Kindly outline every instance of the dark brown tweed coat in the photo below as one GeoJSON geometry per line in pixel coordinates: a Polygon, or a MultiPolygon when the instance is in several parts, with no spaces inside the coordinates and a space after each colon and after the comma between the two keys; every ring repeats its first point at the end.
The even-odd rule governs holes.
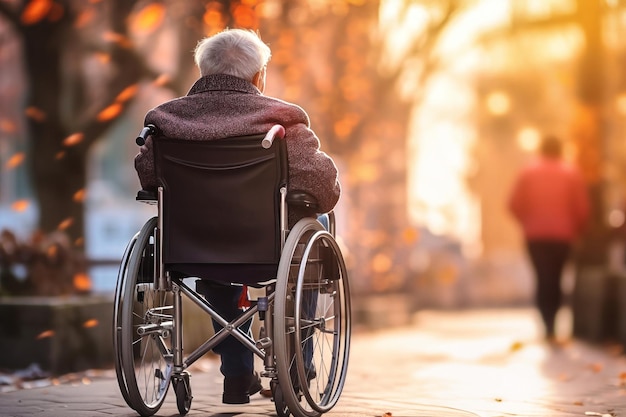
{"type": "MultiPolygon", "coordinates": [[[[319,139],[311,129],[308,116],[303,109],[293,104],[263,95],[252,83],[233,76],[220,74],[201,77],[192,87],[187,96],[169,101],[149,111],[145,118],[145,124],[154,123],[166,137],[194,140],[211,140],[234,136],[264,133],[277,123],[285,127],[289,165],[289,190],[306,191],[315,197],[319,204],[319,212],[327,212],[333,209],[340,196],[337,168],[331,158],[325,153],[321,151],[319,139]]],[[[145,189],[155,188],[156,184],[151,137],[135,158],[135,167],[138,173],[141,185],[145,189]]]]}

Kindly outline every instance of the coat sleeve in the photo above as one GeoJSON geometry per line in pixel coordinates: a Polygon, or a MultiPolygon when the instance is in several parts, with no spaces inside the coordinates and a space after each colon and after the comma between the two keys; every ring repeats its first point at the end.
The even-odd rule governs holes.
{"type": "Polygon", "coordinates": [[[314,196],[318,202],[320,212],[325,213],[331,211],[339,200],[341,189],[338,177],[338,170],[333,160],[324,152],[320,150],[320,142],[318,138],[306,123],[297,123],[288,127],[286,133],[287,149],[289,164],[289,191],[304,191],[314,196]]]}
{"type": "Polygon", "coordinates": [[[140,152],[135,156],[134,163],[142,189],[147,190],[151,190],[156,189],[156,176],[154,164],[152,137],[148,137],[145,144],[140,147],[140,152]]]}

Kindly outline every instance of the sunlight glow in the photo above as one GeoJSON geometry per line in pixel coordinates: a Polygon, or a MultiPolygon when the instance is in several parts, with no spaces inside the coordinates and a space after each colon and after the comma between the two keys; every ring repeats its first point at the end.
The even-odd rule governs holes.
{"type": "Polygon", "coordinates": [[[412,127],[409,184],[411,192],[409,199],[411,217],[415,222],[426,226],[434,233],[452,236],[469,245],[480,240],[480,226],[478,202],[469,189],[466,179],[474,169],[471,157],[476,135],[469,119],[475,100],[474,94],[468,86],[455,78],[442,75],[431,78],[431,82],[427,85],[422,109],[416,116],[412,127]]]}
{"type": "Polygon", "coordinates": [[[424,31],[429,21],[429,16],[425,6],[417,4],[404,5],[405,0],[389,0],[381,2],[380,13],[380,31],[385,34],[385,58],[381,63],[383,70],[397,68],[403,61],[414,38],[419,37],[420,33],[424,31]],[[403,15],[403,7],[406,7],[403,15]]]}
{"type": "Polygon", "coordinates": [[[516,139],[519,147],[523,150],[529,152],[534,152],[538,148],[540,140],[540,134],[538,130],[532,127],[526,127],[519,131],[516,139]]]}
{"type": "Polygon", "coordinates": [[[494,115],[503,115],[509,112],[511,105],[509,95],[504,92],[500,91],[496,91],[491,93],[487,96],[486,103],[487,108],[490,113],[494,115]]]}

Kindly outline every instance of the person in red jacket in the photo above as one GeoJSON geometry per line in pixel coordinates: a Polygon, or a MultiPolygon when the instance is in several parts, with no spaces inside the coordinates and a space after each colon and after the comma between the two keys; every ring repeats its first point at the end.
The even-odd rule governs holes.
{"type": "MultiPolygon", "coordinates": [[[[201,76],[193,85],[187,95],[164,103],[149,111],[145,117],[145,125],[155,124],[163,137],[203,141],[265,133],[276,124],[284,126],[288,163],[288,191],[303,191],[316,198],[318,213],[326,213],[332,210],[340,198],[341,188],[335,163],[320,147],[320,141],[312,129],[307,113],[299,106],[264,94],[267,66],[271,53],[270,49],[252,30],[229,29],[202,40],[197,45],[194,58],[201,76]]],[[[240,404],[250,402],[249,396],[261,390],[260,381],[253,368],[253,353],[230,335],[213,349],[221,356],[221,371],[224,376],[223,403],[240,404]]],[[[223,317],[229,321],[239,316],[240,310],[238,304],[243,288],[207,282],[197,288],[223,317]]],[[[143,190],[155,189],[157,185],[153,152],[153,140],[159,140],[150,136],[135,158],[135,167],[143,190]]],[[[289,211],[289,224],[294,224],[299,218],[313,214],[293,206],[289,211]]],[[[221,326],[214,320],[213,324],[217,331],[221,326]]]]}
{"type": "Polygon", "coordinates": [[[573,244],[580,236],[589,216],[590,206],[587,188],[580,172],[574,166],[562,161],[562,142],[555,136],[545,136],[541,143],[538,157],[522,169],[515,182],[509,201],[509,208],[523,230],[527,251],[533,267],[536,282],[535,301],[545,327],[546,337],[552,341],[555,336],[555,319],[562,301],[561,276],[573,244]]]}

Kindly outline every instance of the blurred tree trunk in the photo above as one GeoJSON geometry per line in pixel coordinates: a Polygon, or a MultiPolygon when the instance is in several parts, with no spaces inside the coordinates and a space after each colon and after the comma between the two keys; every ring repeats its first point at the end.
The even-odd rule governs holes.
{"type": "Polygon", "coordinates": [[[604,66],[605,57],[602,30],[603,13],[601,3],[595,0],[578,0],[577,19],[585,37],[585,47],[581,57],[578,78],[578,87],[579,109],[573,124],[573,135],[579,151],[578,163],[582,170],[589,185],[592,212],[589,226],[584,235],[577,259],[580,264],[586,266],[607,266],[609,232],[605,218],[605,187],[602,169],[606,161],[602,114],[605,97],[604,66]]]}
{"type": "MultiPolygon", "coordinates": [[[[53,3],[24,2],[15,8],[0,0],[0,14],[11,24],[22,41],[27,83],[26,108],[28,135],[30,139],[29,166],[34,192],[39,208],[39,229],[45,233],[64,229],[81,250],[83,244],[87,161],[89,149],[106,131],[133,100],[135,95],[128,90],[136,89],[142,79],[154,79],[158,75],[149,69],[139,51],[134,49],[128,33],[128,19],[137,2],[133,0],[114,0],[104,3],[78,4],[61,0],[53,3]],[[93,74],[85,72],[86,61],[96,53],[105,58],[110,65],[110,75],[105,72],[93,74]],[[109,36],[109,41],[104,43],[98,37],[109,36]],[[89,30],[97,33],[95,38],[89,37],[89,30]],[[86,19],[86,24],[80,25],[79,18],[86,19]],[[98,94],[94,98],[94,87],[98,94]]],[[[193,65],[192,59],[188,58],[187,69],[193,65]]]]}

